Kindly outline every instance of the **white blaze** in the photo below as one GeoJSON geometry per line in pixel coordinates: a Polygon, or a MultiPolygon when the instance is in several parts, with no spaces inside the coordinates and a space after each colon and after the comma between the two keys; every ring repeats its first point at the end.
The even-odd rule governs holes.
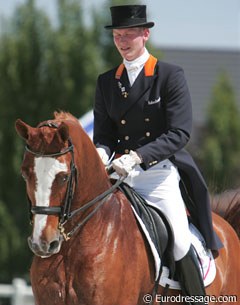
{"type": "MultiPolygon", "coordinates": [[[[57,159],[48,157],[36,157],[34,163],[34,170],[36,177],[36,190],[35,192],[36,206],[41,206],[48,207],[50,202],[50,198],[52,185],[54,180],[56,176],[59,172],[67,172],[67,165],[58,161],[57,159]]],[[[35,225],[33,231],[33,242],[38,243],[43,230],[45,227],[47,219],[47,215],[35,215],[35,225]]]]}

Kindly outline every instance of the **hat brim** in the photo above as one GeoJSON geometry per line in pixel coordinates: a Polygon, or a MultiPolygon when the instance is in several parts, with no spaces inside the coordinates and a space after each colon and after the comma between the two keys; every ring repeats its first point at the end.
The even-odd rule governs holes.
{"type": "Polygon", "coordinates": [[[148,22],[144,23],[135,24],[127,25],[112,25],[104,26],[105,29],[119,29],[132,28],[139,27],[152,28],[154,26],[154,22],[148,22]]]}

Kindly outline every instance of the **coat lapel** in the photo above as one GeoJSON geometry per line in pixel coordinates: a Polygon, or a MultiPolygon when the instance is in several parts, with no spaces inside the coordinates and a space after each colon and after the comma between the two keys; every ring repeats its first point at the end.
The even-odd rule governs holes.
{"type": "Polygon", "coordinates": [[[116,96],[118,97],[114,102],[114,110],[118,112],[118,117],[122,117],[134,104],[138,102],[143,108],[145,101],[149,99],[150,89],[152,87],[154,80],[157,76],[154,72],[157,59],[152,56],[151,55],[149,59],[135,81],[132,87],[130,87],[129,81],[126,70],[122,63],[117,70],[115,75],[116,81],[115,89],[117,92],[116,96]]]}

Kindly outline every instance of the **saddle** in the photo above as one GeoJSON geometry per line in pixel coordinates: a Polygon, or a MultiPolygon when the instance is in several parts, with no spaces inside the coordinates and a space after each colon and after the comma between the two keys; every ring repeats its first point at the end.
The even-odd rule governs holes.
{"type": "MultiPolygon", "coordinates": [[[[143,198],[132,188],[124,182],[120,184],[119,188],[125,195],[131,204],[134,210],[137,214],[144,224],[157,251],[160,258],[162,262],[161,266],[166,266],[169,268],[171,275],[174,275],[175,267],[175,263],[173,253],[174,239],[171,226],[167,218],[160,210],[149,205],[144,198],[143,198]]],[[[161,270],[159,270],[159,275],[161,274],[161,270]]]]}
{"type": "MultiPolygon", "coordinates": [[[[178,275],[175,271],[175,261],[173,255],[174,237],[171,226],[166,216],[158,209],[148,204],[145,199],[140,196],[137,192],[126,183],[122,182],[118,188],[123,192],[131,204],[136,218],[138,218],[138,225],[140,219],[146,229],[144,230],[143,226],[139,225],[141,231],[147,230],[148,235],[143,231],[143,235],[149,239],[149,236],[154,246],[157,251],[157,255],[160,259],[161,264],[160,265],[155,264],[156,269],[155,288],[155,294],[159,283],[162,287],[169,287],[173,289],[182,289],[178,281],[178,275]]],[[[189,227],[191,234],[191,239],[193,247],[195,250],[195,254],[198,261],[204,282],[205,287],[212,283],[216,275],[216,268],[213,256],[211,250],[207,249],[203,236],[189,219],[189,227]]],[[[153,259],[156,259],[155,254],[153,259]]]]}

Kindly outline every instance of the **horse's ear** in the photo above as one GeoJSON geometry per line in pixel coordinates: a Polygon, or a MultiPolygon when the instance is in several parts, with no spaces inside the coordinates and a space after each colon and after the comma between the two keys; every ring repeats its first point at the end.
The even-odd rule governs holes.
{"type": "Polygon", "coordinates": [[[15,128],[19,136],[23,138],[24,140],[28,140],[29,136],[29,129],[31,128],[28,124],[24,123],[21,119],[17,119],[15,123],[15,128]]]}
{"type": "Polygon", "coordinates": [[[63,121],[60,126],[58,128],[58,133],[60,136],[63,142],[66,142],[69,138],[69,129],[67,125],[66,125],[63,121]]]}

